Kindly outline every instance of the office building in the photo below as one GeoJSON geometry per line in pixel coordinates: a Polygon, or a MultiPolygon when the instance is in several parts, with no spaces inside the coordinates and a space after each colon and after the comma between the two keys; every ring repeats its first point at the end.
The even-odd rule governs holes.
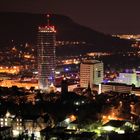
{"type": "Polygon", "coordinates": [[[54,26],[50,26],[49,21],[48,19],[48,24],[45,26],[39,27],[38,30],[37,46],[38,48],[38,83],[39,89],[43,89],[43,90],[48,88],[51,84],[54,84],[55,80],[55,61],[56,57],[55,52],[56,34],[56,31],[54,26]]]}
{"type": "Polygon", "coordinates": [[[95,60],[87,60],[83,62],[80,65],[80,86],[83,87],[87,88],[90,83],[90,88],[93,88],[93,85],[100,85],[98,84],[102,83],[103,79],[103,70],[104,72],[103,63],[101,61],[95,60]]]}

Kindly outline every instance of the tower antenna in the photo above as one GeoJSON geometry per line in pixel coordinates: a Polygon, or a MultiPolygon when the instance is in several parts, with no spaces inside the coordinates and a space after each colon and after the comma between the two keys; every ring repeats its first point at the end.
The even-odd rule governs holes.
{"type": "Polygon", "coordinates": [[[47,14],[47,24],[49,27],[50,23],[50,16],[51,15],[47,14]]]}

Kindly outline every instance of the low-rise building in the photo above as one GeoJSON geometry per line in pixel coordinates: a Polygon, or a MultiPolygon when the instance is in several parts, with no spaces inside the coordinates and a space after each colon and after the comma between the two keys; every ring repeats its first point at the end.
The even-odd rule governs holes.
{"type": "Polygon", "coordinates": [[[99,89],[99,91],[104,93],[105,92],[110,92],[111,91],[125,93],[130,93],[132,90],[132,86],[124,84],[118,83],[103,83],[98,87],[102,89],[99,89]]]}
{"type": "Polygon", "coordinates": [[[10,129],[14,138],[15,137],[16,137],[20,135],[21,134],[28,134],[26,135],[31,136],[33,133],[36,138],[40,138],[40,131],[45,128],[49,126],[52,126],[53,125],[53,121],[48,114],[34,116],[30,116],[29,114],[29,116],[13,115],[11,114],[7,111],[8,112],[4,115],[0,116],[0,126],[1,128],[5,127],[9,128],[8,127],[12,128],[10,129]]]}

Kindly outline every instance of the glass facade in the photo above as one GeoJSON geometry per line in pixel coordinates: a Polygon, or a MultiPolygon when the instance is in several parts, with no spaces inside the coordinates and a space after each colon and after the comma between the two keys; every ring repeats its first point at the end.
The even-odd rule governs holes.
{"type": "Polygon", "coordinates": [[[54,84],[55,80],[55,58],[56,60],[55,49],[56,38],[55,36],[56,32],[54,26],[48,26],[50,25],[43,27],[39,27],[38,35],[37,40],[38,56],[38,85],[40,89],[46,89],[52,84],[54,84]]]}

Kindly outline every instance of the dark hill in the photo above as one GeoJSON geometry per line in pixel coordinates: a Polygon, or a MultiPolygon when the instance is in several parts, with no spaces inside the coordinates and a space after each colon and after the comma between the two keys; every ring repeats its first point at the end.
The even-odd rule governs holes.
{"type": "MultiPolygon", "coordinates": [[[[130,48],[132,42],[125,40],[113,37],[110,35],[106,35],[102,33],[98,32],[86,27],[80,25],[76,23],[71,19],[65,16],[59,15],[52,15],[51,18],[51,24],[56,26],[57,32],[57,40],[61,40],[78,41],[84,41],[88,43],[90,47],[90,49],[99,50],[111,50],[109,51],[126,49],[130,48]]],[[[14,40],[18,41],[35,43],[36,42],[36,38],[38,26],[47,23],[47,18],[46,20],[45,15],[38,14],[18,13],[0,13],[0,38],[0,42],[10,40],[14,40]]]]}

